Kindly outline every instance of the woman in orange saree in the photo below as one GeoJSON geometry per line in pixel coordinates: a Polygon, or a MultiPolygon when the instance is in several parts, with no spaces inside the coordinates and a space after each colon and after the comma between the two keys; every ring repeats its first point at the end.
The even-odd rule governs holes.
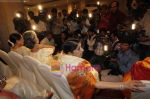
{"type": "MultiPolygon", "coordinates": [[[[146,57],[148,58],[143,59],[145,60],[139,61],[134,64],[133,65],[130,72],[126,73],[124,76],[124,80],[123,81],[125,82],[133,80],[150,80],[150,57],[146,57]]],[[[126,97],[128,98],[126,99],[130,99],[131,95],[131,91],[126,90],[125,92],[124,92],[126,97]]]]}

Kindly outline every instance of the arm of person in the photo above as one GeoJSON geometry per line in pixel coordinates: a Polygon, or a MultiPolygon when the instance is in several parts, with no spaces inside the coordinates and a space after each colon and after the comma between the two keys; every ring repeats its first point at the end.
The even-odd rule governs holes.
{"type": "Polygon", "coordinates": [[[135,81],[121,82],[106,82],[100,81],[96,83],[95,86],[96,88],[101,89],[109,89],[122,90],[129,89],[133,91],[144,91],[138,87],[142,87],[145,85],[140,81],[135,81]]]}
{"type": "Polygon", "coordinates": [[[96,39],[93,38],[96,36],[92,36],[91,39],[87,39],[87,43],[89,47],[88,49],[91,51],[95,50],[93,48],[93,47],[95,43],[96,39]]]}
{"type": "Polygon", "coordinates": [[[39,44],[39,47],[40,49],[45,48],[51,48],[55,49],[55,47],[51,45],[49,45],[39,44]]]}

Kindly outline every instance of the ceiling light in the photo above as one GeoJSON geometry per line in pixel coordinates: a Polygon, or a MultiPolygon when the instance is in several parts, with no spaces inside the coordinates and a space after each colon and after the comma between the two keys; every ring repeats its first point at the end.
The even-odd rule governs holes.
{"type": "Polygon", "coordinates": [[[104,51],[108,51],[108,45],[104,45],[104,51]]]}
{"type": "Polygon", "coordinates": [[[100,3],[101,2],[97,1],[97,5],[100,5],[100,3]]]}
{"type": "Polygon", "coordinates": [[[43,9],[42,5],[38,5],[38,9],[41,10],[43,9]]]}
{"type": "Polygon", "coordinates": [[[78,12],[76,15],[77,19],[79,16],[78,12]]]}
{"type": "Polygon", "coordinates": [[[136,28],[136,24],[134,22],[131,27],[132,30],[135,30],[136,28]]]}
{"type": "Polygon", "coordinates": [[[21,16],[21,14],[20,13],[16,13],[15,17],[16,16],[18,18],[22,17],[21,16]]]}
{"type": "Polygon", "coordinates": [[[36,30],[37,27],[34,25],[32,25],[32,29],[35,30],[36,30]]]}
{"type": "Polygon", "coordinates": [[[89,18],[92,18],[92,14],[90,12],[89,14],[89,18]]]}
{"type": "Polygon", "coordinates": [[[48,18],[49,19],[51,19],[51,15],[49,13],[48,18]]]}

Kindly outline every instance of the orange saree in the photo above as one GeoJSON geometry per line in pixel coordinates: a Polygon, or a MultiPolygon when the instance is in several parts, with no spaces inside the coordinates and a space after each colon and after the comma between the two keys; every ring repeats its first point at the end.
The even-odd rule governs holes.
{"type": "MultiPolygon", "coordinates": [[[[131,71],[124,75],[124,80],[123,81],[138,80],[150,80],[150,57],[145,58],[144,60],[136,62],[137,63],[133,64],[131,71]]],[[[125,91],[125,96],[128,98],[126,99],[130,99],[130,91],[125,91]]]]}
{"type": "Polygon", "coordinates": [[[78,66],[82,66],[82,69],[79,69],[71,72],[67,77],[68,82],[72,91],[74,95],[74,99],[91,99],[92,96],[95,89],[96,78],[94,76],[91,71],[92,71],[90,63],[87,61],[85,60],[81,62],[81,64],[80,62],[78,66]],[[87,68],[87,67],[89,67],[88,71],[87,68]]]}

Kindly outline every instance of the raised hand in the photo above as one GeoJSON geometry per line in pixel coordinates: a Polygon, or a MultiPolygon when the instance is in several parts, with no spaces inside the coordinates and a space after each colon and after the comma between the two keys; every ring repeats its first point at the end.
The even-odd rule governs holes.
{"type": "Polygon", "coordinates": [[[93,45],[94,45],[96,40],[95,37],[97,35],[93,35],[90,39],[87,39],[87,43],[89,47],[88,49],[91,51],[93,50],[93,45]]]}

